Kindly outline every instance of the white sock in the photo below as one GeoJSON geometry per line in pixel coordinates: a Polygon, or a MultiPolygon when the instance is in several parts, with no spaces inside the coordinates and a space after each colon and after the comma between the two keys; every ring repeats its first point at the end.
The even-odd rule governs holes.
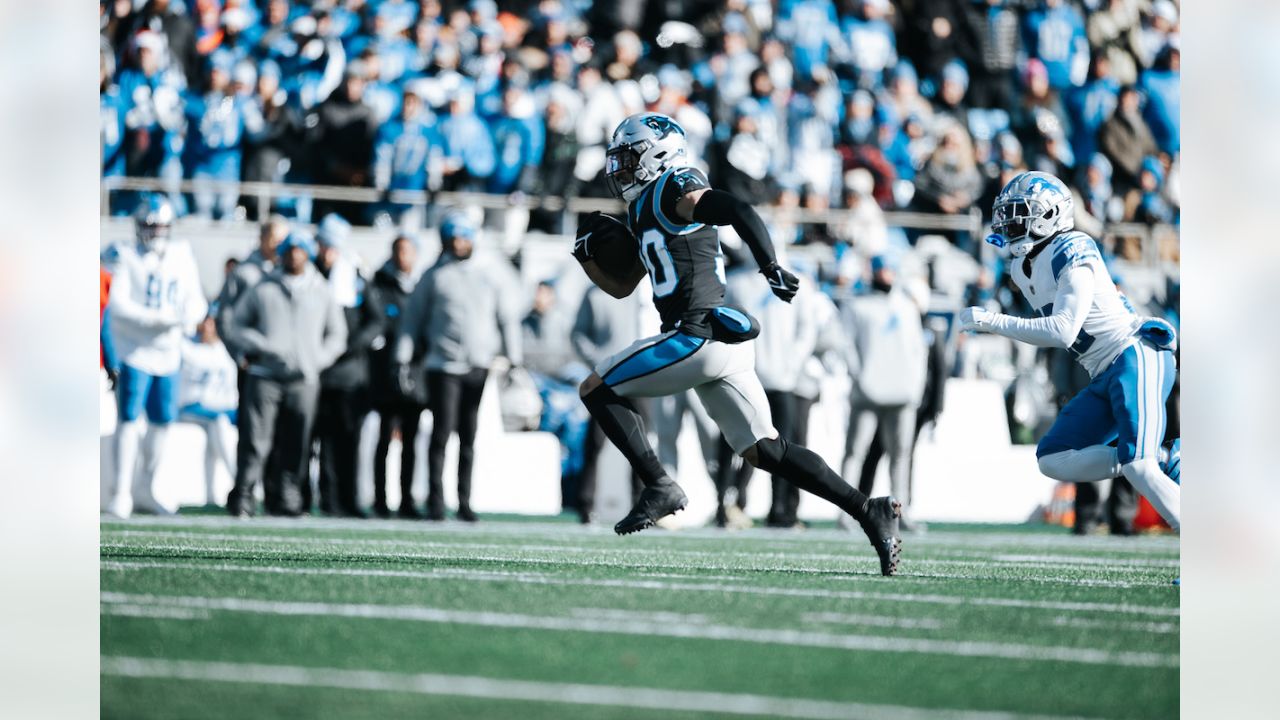
{"type": "Polygon", "coordinates": [[[1121,475],[1121,467],[1118,460],[1116,448],[1104,445],[1099,445],[1077,450],[1066,450],[1040,457],[1038,462],[1041,473],[1053,479],[1066,482],[1095,482],[1113,478],[1121,475]]]}
{"type": "Polygon", "coordinates": [[[1143,495],[1174,530],[1180,530],[1180,487],[1161,471],[1156,458],[1145,458],[1129,463],[1123,467],[1123,474],[1139,493],[1143,495]]]}
{"type": "Polygon", "coordinates": [[[155,500],[153,493],[153,482],[158,470],[162,450],[166,441],[169,428],[167,424],[151,424],[142,443],[141,464],[140,472],[136,473],[133,493],[135,500],[135,504],[142,505],[152,510],[167,510],[155,500]]]}
{"type": "Polygon", "coordinates": [[[137,466],[137,460],[145,428],[143,420],[136,419],[131,421],[122,421],[118,423],[115,435],[116,464],[114,482],[106,508],[109,512],[127,518],[131,513],[133,504],[132,488],[137,466]]]}

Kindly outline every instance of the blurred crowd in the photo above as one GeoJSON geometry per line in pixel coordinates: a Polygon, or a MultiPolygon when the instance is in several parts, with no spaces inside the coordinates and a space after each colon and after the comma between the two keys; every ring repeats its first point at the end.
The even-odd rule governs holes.
{"type": "MultiPolygon", "coordinates": [[[[714,184],[761,204],[808,208],[851,207],[864,190],[879,208],[959,214],[978,206],[985,214],[1002,183],[1022,169],[1045,170],[1063,177],[1077,192],[1082,228],[1095,234],[1115,222],[1177,223],[1179,208],[1179,7],[1170,0],[709,0],[696,1],[480,0],[102,0],[102,174],[215,181],[256,180],[396,190],[471,190],[510,196],[601,196],[606,143],[626,115],[649,108],[675,117],[714,184]],[[869,189],[850,179],[855,168],[870,171],[869,189]]],[[[254,199],[211,185],[203,191],[171,195],[181,215],[266,217],[254,199]]],[[[356,225],[401,218],[407,207],[391,203],[314,207],[306,197],[285,197],[272,208],[305,222],[334,210],[356,225]]],[[[838,241],[827,226],[804,225],[787,241],[838,241]]],[[[528,226],[561,233],[559,215],[533,213],[528,226]]],[[[128,214],[136,197],[118,192],[112,210],[128,214]]]]}

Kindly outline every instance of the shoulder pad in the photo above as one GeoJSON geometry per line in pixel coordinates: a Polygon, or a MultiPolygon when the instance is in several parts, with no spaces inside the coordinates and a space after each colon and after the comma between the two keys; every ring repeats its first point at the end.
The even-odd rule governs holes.
{"type": "Polygon", "coordinates": [[[693,167],[682,167],[671,170],[670,180],[678,196],[682,196],[692,191],[710,187],[708,177],[700,170],[693,167]]]}
{"type": "Polygon", "coordinates": [[[1101,255],[1094,240],[1086,234],[1073,231],[1064,234],[1054,240],[1049,250],[1052,254],[1051,267],[1055,281],[1067,270],[1094,261],[1101,262],[1101,255]]]}

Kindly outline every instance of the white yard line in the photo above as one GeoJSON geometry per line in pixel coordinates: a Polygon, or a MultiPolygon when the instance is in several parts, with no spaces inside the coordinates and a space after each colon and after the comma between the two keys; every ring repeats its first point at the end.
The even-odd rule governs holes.
{"type": "Polygon", "coordinates": [[[680,583],[652,580],[569,578],[541,573],[498,571],[478,571],[459,568],[441,568],[427,571],[354,568],[339,568],[193,563],[153,561],[103,560],[99,566],[106,571],[180,569],[204,572],[241,572],[254,573],[443,579],[455,578],[470,581],[507,582],[578,587],[607,587],[643,590],[722,593],[934,604],[954,606],[972,605],[1080,612],[1100,612],[1172,617],[1180,616],[1180,609],[1111,603],[1025,600],[1020,599],[855,591],[808,588],[778,587],[704,582],[680,583]]]}
{"type": "MultiPolygon", "coordinates": [[[[521,553],[547,553],[618,557],[669,557],[673,556],[703,559],[710,557],[763,561],[786,560],[794,562],[837,563],[870,558],[861,545],[851,546],[850,552],[840,554],[781,552],[755,552],[736,550],[699,550],[664,548],[651,545],[633,545],[626,547],[585,547],[574,545],[550,545],[430,541],[425,539],[343,538],[199,533],[157,530],[127,530],[116,533],[128,537],[147,537],[232,543],[268,543],[278,546],[284,544],[354,547],[454,549],[464,551],[513,551],[521,553]]],[[[1092,569],[1098,564],[1108,564],[1096,558],[1084,558],[1089,562],[1076,564],[1068,560],[1053,562],[1044,560],[1053,556],[1025,556],[1027,560],[1019,561],[1013,556],[998,556],[1004,558],[999,564],[1033,569],[1062,568],[1092,569]]],[[[1130,558],[1111,563],[1113,572],[1143,572],[1152,567],[1178,567],[1177,559],[1147,558],[1130,558]]],[[[953,558],[909,559],[913,564],[947,564],[976,567],[992,567],[992,558],[985,556],[960,556],[953,558]]],[[[701,566],[707,569],[726,569],[724,565],[701,566]]],[[[113,544],[103,543],[103,547],[117,547],[113,544]]]]}
{"type": "MultiPolygon", "coordinates": [[[[453,535],[509,535],[522,538],[537,536],[554,539],[576,540],[585,537],[591,538],[612,537],[611,529],[603,526],[582,526],[575,523],[545,522],[534,520],[484,522],[478,525],[450,522],[425,524],[421,521],[381,520],[376,522],[335,518],[284,519],[267,517],[256,518],[249,523],[235,518],[217,516],[139,517],[124,521],[111,521],[112,526],[185,528],[195,527],[244,529],[249,526],[266,530],[355,531],[378,533],[411,533],[453,535]]],[[[1031,546],[1048,549],[1057,548],[1069,551],[1093,550],[1135,553],[1178,551],[1179,537],[1170,535],[1129,538],[1102,536],[1069,537],[1065,530],[1057,534],[1002,532],[981,533],[945,530],[908,536],[909,542],[923,546],[943,545],[951,547],[997,548],[1005,546],[1031,546]]],[[[809,530],[801,533],[762,528],[727,533],[716,528],[686,528],[676,532],[654,532],[649,535],[651,542],[677,542],[685,538],[731,541],[763,541],[773,545],[832,543],[860,540],[860,536],[836,529],[809,530]]]]}
{"type": "Polygon", "coordinates": [[[1051,625],[1074,628],[1118,630],[1159,634],[1178,634],[1180,630],[1180,624],[1176,622],[1122,622],[1066,616],[1052,618],[1051,625]]]}
{"type": "Polygon", "coordinates": [[[335,617],[468,625],[486,627],[714,640],[847,650],[910,653],[1132,667],[1177,668],[1179,656],[1152,652],[1114,651],[1086,648],[972,641],[959,641],[873,636],[843,635],[781,629],[750,628],[710,624],[698,625],[647,622],[641,619],[631,620],[544,616],[497,612],[456,610],[419,606],[286,601],[229,597],[215,598],[101,592],[101,602],[164,606],[279,616],[335,617]]]}
{"type": "Polygon", "coordinates": [[[897,628],[904,629],[924,629],[933,630],[940,629],[945,625],[942,621],[935,618],[906,618],[876,615],[837,613],[803,613],[801,619],[808,622],[897,628]]]}
{"type": "Polygon", "coordinates": [[[681,691],[672,689],[497,679],[473,676],[426,673],[418,674],[332,668],[174,660],[111,656],[101,657],[102,675],[138,678],[154,678],[299,687],[392,692],[502,700],[616,707],[667,712],[711,713],[819,720],[841,720],[854,717],[881,720],[934,720],[945,717],[960,720],[1040,720],[1050,717],[949,709],[931,709],[765,696],[750,694],[681,691]]]}
{"type": "Polygon", "coordinates": [[[100,614],[108,615],[132,617],[186,620],[208,619],[212,616],[208,610],[170,606],[141,605],[120,603],[122,604],[100,604],[100,614]]]}

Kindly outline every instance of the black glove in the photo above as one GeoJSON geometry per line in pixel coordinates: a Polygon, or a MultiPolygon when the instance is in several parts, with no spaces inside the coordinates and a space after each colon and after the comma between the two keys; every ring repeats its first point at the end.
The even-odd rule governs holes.
{"type": "Polygon", "coordinates": [[[595,210],[580,222],[572,253],[577,262],[584,263],[592,259],[593,253],[590,243],[591,236],[598,231],[600,220],[599,216],[603,214],[595,210]]]}
{"type": "Polygon", "coordinates": [[[572,254],[582,264],[593,258],[598,241],[608,234],[621,232],[629,235],[630,231],[622,221],[610,215],[597,211],[592,211],[579,222],[575,243],[572,254]]]}
{"type": "Polygon", "coordinates": [[[413,397],[416,390],[416,383],[413,377],[409,364],[396,364],[394,367],[394,385],[403,397],[413,397]]]}
{"type": "Polygon", "coordinates": [[[799,279],[793,274],[775,262],[760,270],[767,280],[774,295],[785,302],[790,303],[797,293],[799,286],[799,279]]]}

